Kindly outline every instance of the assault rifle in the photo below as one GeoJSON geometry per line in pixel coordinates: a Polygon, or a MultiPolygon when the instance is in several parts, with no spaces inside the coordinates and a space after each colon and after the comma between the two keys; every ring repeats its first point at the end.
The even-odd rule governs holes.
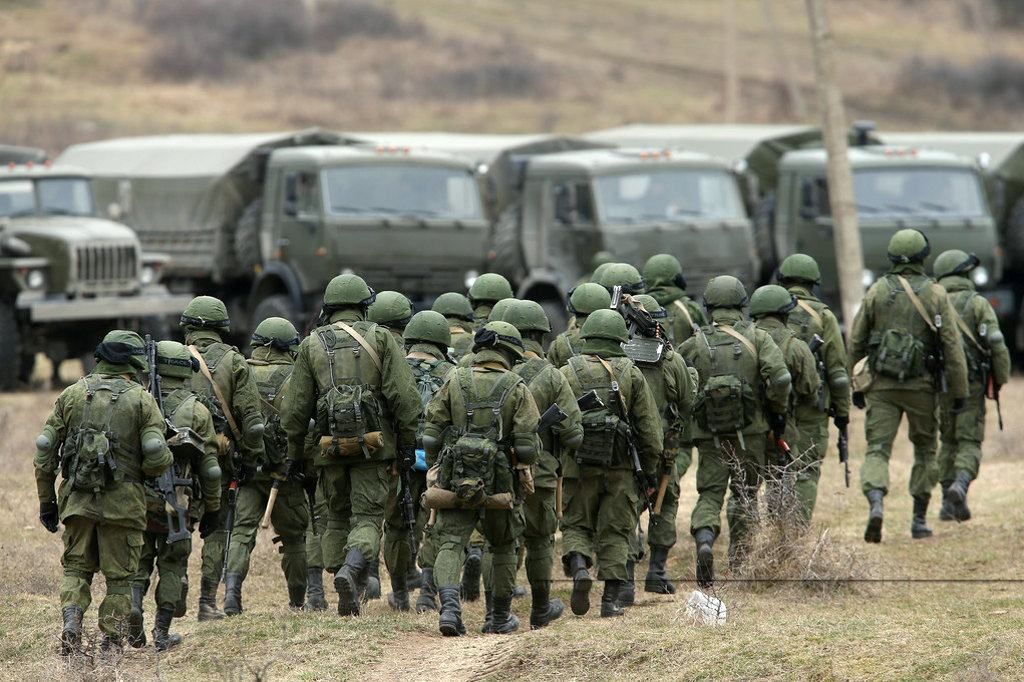
{"type": "Polygon", "coordinates": [[[665,350],[667,334],[655,318],[630,296],[623,293],[621,286],[614,286],[610,308],[616,310],[625,320],[630,341],[622,345],[627,357],[638,363],[654,364],[660,361],[665,350]]]}
{"type": "Polygon", "coordinates": [[[820,356],[819,352],[823,345],[823,340],[819,335],[814,334],[811,340],[807,345],[815,359],[816,369],[819,376],[820,382],[816,400],[817,404],[817,409],[822,412],[826,411],[827,406],[825,402],[825,398],[827,382],[827,374],[824,361],[820,356]]]}
{"type": "MultiPolygon", "coordinates": [[[[567,416],[557,403],[549,407],[541,417],[538,424],[538,433],[564,420],[567,416]]],[[[605,405],[593,388],[580,396],[577,400],[577,405],[581,412],[597,409],[605,405]]],[[[563,477],[561,463],[561,458],[556,455],[557,464],[556,501],[556,514],[558,518],[562,518],[563,477]]],[[[553,438],[553,448],[555,442],[553,438]]]]}
{"type": "Polygon", "coordinates": [[[849,462],[848,439],[848,429],[845,427],[839,430],[837,445],[839,460],[844,466],[844,473],[845,487],[850,488],[850,471],[849,462]]]}

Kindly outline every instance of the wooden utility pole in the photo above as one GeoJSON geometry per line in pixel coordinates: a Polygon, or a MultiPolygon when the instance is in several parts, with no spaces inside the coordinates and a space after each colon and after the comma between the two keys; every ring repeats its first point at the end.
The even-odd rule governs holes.
{"type": "Polygon", "coordinates": [[[726,123],[734,123],[738,120],[739,110],[739,80],[737,58],[737,31],[736,0],[728,0],[722,3],[724,30],[724,73],[725,77],[724,108],[724,118],[726,123]]]}
{"type": "Polygon", "coordinates": [[[807,121],[807,110],[798,84],[796,80],[795,70],[786,50],[786,46],[774,15],[773,0],[761,0],[762,13],[772,46],[775,53],[775,59],[782,78],[791,107],[791,113],[799,122],[807,121]]]}
{"type": "Polygon", "coordinates": [[[848,131],[841,91],[836,82],[833,36],[830,31],[825,8],[825,0],[806,0],[812,45],[819,104],[822,116],[823,133],[828,160],[827,171],[838,279],[843,315],[847,330],[851,329],[854,317],[863,299],[862,277],[864,265],[854,197],[852,175],[849,163],[847,137],[848,131]]]}

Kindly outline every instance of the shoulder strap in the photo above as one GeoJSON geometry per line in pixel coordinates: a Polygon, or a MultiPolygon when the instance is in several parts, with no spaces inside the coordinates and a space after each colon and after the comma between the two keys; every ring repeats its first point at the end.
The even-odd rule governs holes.
{"type": "Polygon", "coordinates": [[[622,418],[629,422],[625,415],[625,407],[622,403],[621,388],[617,377],[614,372],[614,370],[609,362],[600,356],[594,356],[602,365],[608,373],[611,381],[612,388],[610,397],[610,401],[615,401],[617,404],[617,410],[622,418]]]}
{"type": "Polygon", "coordinates": [[[684,304],[678,299],[672,303],[681,312],[690,328],[694,328],[694,322],[690,313],[685,304],[684,304]]]}
{"type": "Polygon", "coordinates": [[[383,368],[381,360],[377,352],[366,340],[359,332],[349,325],[342,321],[338,321],[333,324],[337,327],[349,334],[367,353],[379,371],[383,373],[383,368]]]}
{"type": "Polygon", "coordinates": [[[188,348],[191,354],[195,357],[199,364],[201,372],[210,383],[215,396],[236,441],[241,442],[243,438],[239,427],[232,412],[229,408],[226,400],[219,386],[214,380],[209,368],[197,347],[189,344],[188,348]]]}
{"type": "Polygon", "coordinates": [[[917,312],[929,328],[934,333],[938,333],[937,328],[930,318],[922,302],[912,288],[909,282],[901,275],[895,275],[898,281],[910,299],[917,312]]]}
{"type": "Polygon", "coordinates": [[[984,351],[985,350],[977,340],[969,326],[967,325],[962,316],[954,311],[954,315],[956,324],[965,338],[967,338],[976,349],[984,351]]]}
{"type": "Polygon", "coordinates": [[[743,334],[739,332],[731,326],[727,325],[718,325],[718,328],[725,333],[739,341],[752,355],[757,356],[757,351],[753,342],[743,334]]]}
{"type": "Polygon", "coordinates": [[[815,322],[819,326],[823,327],[823,321],[820,313],[804,300],[798,298],[796,301],[796,305],[806,312],[815,322]]]}

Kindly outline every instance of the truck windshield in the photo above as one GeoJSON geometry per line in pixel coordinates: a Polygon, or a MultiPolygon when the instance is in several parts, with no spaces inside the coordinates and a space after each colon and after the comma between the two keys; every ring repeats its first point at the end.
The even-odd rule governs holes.
{"type": "Polygon", "coordinates": [[[35,202],[33,190],[33,184],[31,180],[2,180],[0,184],[0,217],[15,217],[21,215],[30,215],[35,213],[35,202]]]}
{"type": "Polygon", "coordinates": [[[883,169],[861,169],[854,172],[855,194],[858,212],[865,216],[933,213],[963,216],[980,216],[986,213],[982,190],[977,175],[969,170],[941,168],[887,168],[883,169]]]}
{"type": "Polygon", "coordinates": [[[686,221],[695,218],[732,219],[744,217],[742,203],[734,178],[726,172],[710,169],[665,169],[648,172],[599,176],[595,182],[600,214],[603,223],[618,224],[651,221],[686,221]]]}
{"type": "Polygon", "coordinates": [[[326,211],[333,215],[350,216],[360,214],[393,215],[407,215],[419,217],[453,219],[483,219],[478,186],[471,172],[453,168],[412,165],[383,164],[329,168],[322,171],[326,211]]]}

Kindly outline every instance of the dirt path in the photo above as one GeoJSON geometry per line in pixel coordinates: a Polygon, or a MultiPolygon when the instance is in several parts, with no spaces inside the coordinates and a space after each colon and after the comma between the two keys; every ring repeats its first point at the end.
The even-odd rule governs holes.
{"type": "Polygon", "coordinates": [[[395,679],[436,682],[440,680],[456,682],[466,682],[486,679],[502,670],[518,647],[518,640],[529,633],[518,632],[510,636],[490,635],[484,636],[478,635],[453,638],[418,633],[405,635],[388,646],[385,658],[363,674],[368,679],[395,679]]]}

